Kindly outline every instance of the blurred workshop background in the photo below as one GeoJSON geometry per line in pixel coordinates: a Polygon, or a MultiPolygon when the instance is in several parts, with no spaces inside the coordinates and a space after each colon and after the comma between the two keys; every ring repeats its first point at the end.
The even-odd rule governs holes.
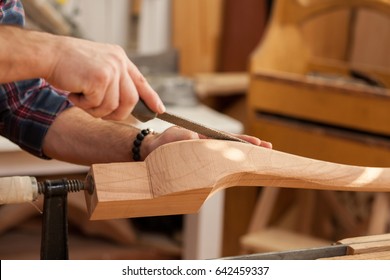
{"type": "MultiPolygon", "coordinates": [[[[354,165],[390,167],[390,1],[375,0],[150,0],[22,0],[27,17],[26,28],[120,45],[144,74],[169,108],[185,117],[228,132],[250,134],[273,143],[274,149],[311,158],[354,165]]],[[[88,221],[83,194],[69,194],[70,259],[206,259],[260,252],[269,252],[325,246],[344,238],[386,233],[390,230],[389,194],[383,193],[352,193],[346,192],[245,187],[230,188],[212,198],[198,214],[100,221],[88,221]]],[[[42,201],[33,204],[0,206],[0,259],[39,259],[42,201]]],[[[49,178],[85,178],[88,167],[34,158],[0,137],[0,176],[25,175],[36,176],[41,180],[49,178]]],[[[156,123],[157,129],[166,129],[164,124],[156,123]]]]}

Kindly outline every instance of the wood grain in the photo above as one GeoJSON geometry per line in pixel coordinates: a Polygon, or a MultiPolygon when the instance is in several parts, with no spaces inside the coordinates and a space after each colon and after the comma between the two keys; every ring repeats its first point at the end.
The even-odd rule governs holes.
{"type": "Polygon", "coordinates": [[[311,159],[243,143],[215,140],[190,140],[163,145],[151,153],[144,162],[97,164],[92,166],[91,173],[95,187],[93,194],[86,193],[87,204],[91,219],[105,219],[129,217],[160,215],[181,214],[197,212],[205,200],[214,193],[225,188],[237,186],[258,186],[329,190],[384,192],[390,191],[390,169],[370,167],[346,165],[311,159]]]}

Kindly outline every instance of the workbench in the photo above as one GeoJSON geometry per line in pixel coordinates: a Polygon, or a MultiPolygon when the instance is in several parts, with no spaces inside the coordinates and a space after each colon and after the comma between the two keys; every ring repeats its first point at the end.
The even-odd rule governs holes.
{"type": "MultiPolygon", "coordinates": [[[[183,259],[204,259],[217,258],[221,256],[222,236],[224,208],[224,192],[219,192],[207,201],[198,214],[185,215],[184,236],[184,246],[183,259]]],[[[70,174],[81,174],[87,172],[90,167],[71,164],[55,160],[43,160],[35,157],[23,151],[18,147],[4,138],[0,137],[0,176],[26,175],[31,176],[63,176],[70,174]]],[[[234,133],[243,133],[243,127],[241,123],[236,120],[215,111],[203,105],[199,105],[188,107],[168,107],[167,110],[172,113],[179,115],[216,129],[234,133]]],[[[161,132],[172,125],[156,119],[145,123],[135,123],[135,125],[141,128],[148,127],[153,128],[156,132],[161,132]]]]}

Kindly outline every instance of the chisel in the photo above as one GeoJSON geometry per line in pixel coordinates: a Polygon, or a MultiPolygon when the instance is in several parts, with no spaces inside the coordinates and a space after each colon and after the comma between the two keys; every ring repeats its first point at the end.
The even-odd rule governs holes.
{"type": "Polygon", "coordinates": [[[141,100],[139,100],[134,109],[132,115],[137,119],[142,122],[146,122],[153,119],[157,118],[170,123],[184,128],[200,134],[213,139],[225,140],[236,141],[245,143],[249,143],[248,142],[239,138],[222,131],[207,127],[203,125],[176,115],[166,112],[158,114],[149,109],[145,103],[141,100]]]}

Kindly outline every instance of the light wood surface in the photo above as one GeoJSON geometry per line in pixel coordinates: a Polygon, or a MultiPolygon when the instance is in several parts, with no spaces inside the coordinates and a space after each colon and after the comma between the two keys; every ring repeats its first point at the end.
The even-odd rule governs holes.
{"type": "Polygon", "coordinates": [[[327,190],[385,192],[390,191],[390,169],[370,167],[346,165],[311,159],[243,143],[214,140],[190,140],[165,145],[158,148],[149,155],[144,162],[99,164],[93,165],[90,174],[94,182],[95,188],[92,194],[86,193],[87,204],[91,219],[105,219],[130,217],[192,213],[197,212],[205,200],[219,190],[230,187],[239,186],[259,186],[327,190]]]}
{"type": "MultiPolygon", "coordinates": [[[[345,42],[345,37],[349,31],[345,29],[345,17],[336,14],[345,9],[365,8],[389,15],[390,11],[390,7],[388,1],[384,0],[375,0],[371,1],[363,0],[353,0],[339,1],[335,0],[325,1],[315,1],[317,0],[303,1],[277,0],[274,5],[272,17],[266,33],[257,50],[253,53],[251,61],[251,70],[255,71],[258,69],[276,69],[282,71],[305,74],[307,70],[307,63],[312,58],[313,52],[322,56],[325,54],[337,59],[342,59],[344,49],[347,53],[349,46],[344,46],[352,42],[345,42]],[[335,37],[329,42],[323,42],[329,39],[329,29],[334,24],[335,18],[338,23],[337,30],[331,30],[331,34],[335,37]],[[313,27],[303,28],[305,24],[310,23],[313,19],[321,21],[319,23],[315,22],[313,27]],[[330,14],[333,18],[329,21],[322,22],[321,17],[330,14]],[[309,46],[307,38],[308,35],[314,35],[309,41],[314,44],[309,46]],[[313,28],[316,30],[313,34],[313,28]]],[[[359,54],[354,54],[354,58],[358,58],[359,54]]],[[[345,58],[350,55],[345,53],[345,58]]]]}
{"type": "Polygon", "coordinates": [[[201,98],[205,98],[211,96],[226,96],[234,94],[242,94],[246,92],[248,88],[249,84],[249,75],[245,72],[226,72],[224,73],[201,73],[194,76],[196,94],[201,98]]]}
{"type": "Polygon", "coordinates": [[[390,260],[390,251],[382,251],[380,252],[374,252],[361,254],[349,255],[342,256],[338,257],[328,258],[323,258],[320,260],[390,260]]]}
{"type": "Polygon", "coordinates": [[[390,117],[388,111],[390,100],[390,90],[386,89],[353,84],[346,84],[341,81],[333,80],[329,80],[287,73],[275,73],[257,72],[253,77],[250,86],[250,91],[254,93],[250,95],[249,100],[251,109],[303,120],[307,120],[343,127],[362,130],[373,133],[378,133],[389,134],[390,130],[387,124],[390,117]]]}
{"type": "Polygon", "coordinates": [[[345,259],[354,260],[376,260],[386,260],[390,259],[390,245],[389,234],[382,234],[378,235],[373,235],[357,237],[344,239],[337,242],[337,244],[342,244],[347,245],[347,255],[343,256],[328,258],[326,259],[340,260],[345,259]]]}
{"type": "Polygon", "coordinates": [[[307,235],[300,234],[293,232],[274,227],[269,227],[264,230],[245,235],[241,239],[241,244],[246,254],[250,253],[271,252],[299,249],[321,247],[330,245],[329,241],[307,235]]]}
{"type": "Polygon", "coordinates": [[[355,45],[350,55],[351,61],[358,63],[381,66],[381,67],[389,69],[390,65],[390,56],[388,55],[388,51],[390,44],[390,16],[389,18],[390,11],[385,9],[378,12],[366,9],[366,10],[363,9],[357,13],[356,31],[354,35],[355,45]]]}
{"type": "Polygon", "coordinates": [[[172,43],[174,48],[178,50],[180,58],[180,64],[179,66],[180,74],[190,76],[196,73],[205,72],[214,72],[217,68],[218,52],[220,41],[223,4],[223,0],[189,0],[185,1],[175,0],[172,3],[172,43]]]}

